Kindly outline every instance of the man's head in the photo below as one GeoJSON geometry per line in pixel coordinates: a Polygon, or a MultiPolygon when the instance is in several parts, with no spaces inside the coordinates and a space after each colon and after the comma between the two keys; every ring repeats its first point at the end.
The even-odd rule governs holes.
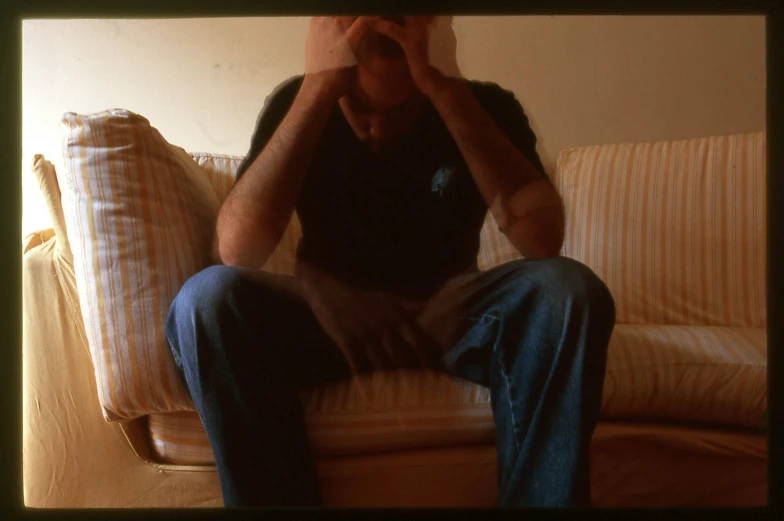
{"type": "MultiPolygon", "coordinates": [[[[385,152],[393,149],[405,139],[412,129],[420,112],[423,100],[411,77],[405,52],[397,42],[385,35],[371,29],[353,50],[357,60],[356,75],[348,95],[341,99],[340,105],[348,121],[358,136],[375,152],[385,152]]],[[[338,17],[338,22],[344,31],[351,25],[357,17],[338,17]]],[[[400,25],[405,25],[405,17],[382,17],[400,25]]],[[[435,16],[425,17],[427,23],[433,23],[435,16]]]]}
{"type": "MultiPolygon", "coordinates": [[[[403,50],[397,42],[385,35],[371,29],[355,49],[354,52],[360,66],[368,73],[382,77],[396,76],[407,73],[406,57],[403,50]]],[[[346,30],[355,22],[358,17],[336,17],[342,30],[346,30]]],[[[405,25],[405,17],[397,16],[393,17],[380,17],[402,26],[405,25]]],[[[427,17],[432,19],[435,17],[427,17]]]]}

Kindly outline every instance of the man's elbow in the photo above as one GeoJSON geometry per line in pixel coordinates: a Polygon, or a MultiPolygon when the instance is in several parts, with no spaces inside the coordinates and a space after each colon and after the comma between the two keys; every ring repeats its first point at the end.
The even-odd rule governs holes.
{"type": "Polygon", "coordinates": [[[524,218],[517,221],[509,230],[506,235],[521,255],[527,259],[538,260],[555,257],[560,254],[564,240],[564,217],[561,205],[548,208],[541,208],[532,212],[524,218]]]}
{"type": "Polygon", "coordinates": [[[265,255],[256,249],[247,248],[234,248],[221,243],[216,239],[213,245],[211,259],[214,264],[220,264],[230,266],[257,269],[263,265],[269,255],[265,255]]]}
{"type": "Polygon", "coordinates": [[[214,231],[209,244],[209,262],[213,265],[219,265],[226,264],[221,257],[220,252],[218,237],[217,233],[214,231]]]}
{"type": "Polygon", "coordinates": [[[254,269],[260,269],[274,252],[283,233],[272,232],[255,234],[251,237],[227,233],[216,232],[211,245],[211,259],[213,263],[254,269]]]}

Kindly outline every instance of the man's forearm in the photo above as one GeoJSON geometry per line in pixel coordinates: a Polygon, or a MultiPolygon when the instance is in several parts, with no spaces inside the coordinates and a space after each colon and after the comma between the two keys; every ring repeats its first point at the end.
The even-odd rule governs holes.
{"type": "Polygon", "coordinates": [[[269,141],[234,187],[222,206],[218,216],[213,247],[214,260],[221,263],[256,268],[260,267],[275,249],[290,219],[316,148],[336,101],[317,79],[306,76],[290,109],[269,141]]]}
{"type": "Polygon", "coordinates": [[[481,105],[463,81],[451,78],[445,78],[431,99],[461,151],[482,196],[500,227],[520,253],[527,258],[542,258],[557,255],[560,250],[563,239],[563,212],[561,200],[554,188],[507,137],[481,105]]]}

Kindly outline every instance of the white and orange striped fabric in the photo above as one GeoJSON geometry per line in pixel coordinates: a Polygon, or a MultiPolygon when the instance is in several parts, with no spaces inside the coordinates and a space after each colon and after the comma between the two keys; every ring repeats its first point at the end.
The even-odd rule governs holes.
{"type": "Polygon", "coordinates": [[[483,271],[511,261],[521,259],[522,255],[518,252],[508,239],[500,230],[495,219],[490,211],[488,211],[482,228],[480,232],[480,247],[477,259],[478,268],[483,271]]]}
{"type": "Polygon", "coordinates": [[[233,186],[235,179],[236,173],[243,158],[239,156],[220,154],[214,154],[193,152],[195,153],[189,153],[198,166],[202,168],[214,190],[218,200],[222,202],[227,197],[233,186]]]}
{"type": "MultiPolygon", "coordinates": [[[[301,397],[306,415],[306,426],[316,454],[323,457],[340,456],[417,448],[493,442],[495,429],[489,402],[489,390],[471,383],[428,371],[395,371],[374,373],[303,391],[301,397]]],[[[159,461],[168,463],[205,465],[214,463],[204,430],[197,413],[150,414],[149,425],[154,453],[159,461]]]]}
{"type": "MultiPolygon", "coordinates": [[[[692,422],[757,428],[766,400],[766,334],[762,329],[680,326],[621,325],[617,325],[609,349],[601,415],[603,419],[692,422]]],[[[488,390],[472,383],[425,371],[399,371],[378,373],[349,381],[344,381],[305,391],[301,395],[305,409],[307,429],[316,454],[323,457],[376,453],[393,450],[493,442],[495,432],[488,390]]],[[[175,464],[209,465],[214,463],[206,434],[196,413],[151,414],[149,424],[154,452],[158,461],[175,464]]]]}
{"type": "Polygon", "coordinates": [[[186,279],[207,265],[210,240],[219,202],[203,171],[183,150],[169,144],[145,118],[124,110],[112,110],[90,115],[65,114],[62,118],[64,171],[64,216],[74,260],[74,269],[85,329],[95,369],[99,398],[106,420],[130,419],[153,412],[173,411],[193,408],[189,396],[177,373],[165,339],[164,324],[171,302],[186,279]]]}
{"type": "Polygon", "coordinates": [[[766,352],[767,338],[765,329],[704,326],[617,324],[609,345],[601,417],[608,419],[631,419],[647,421],[668,420],[722,424],[755,428],[760,425],[761,415],[767,404],[767,361],[766,352]]]}
{"type": "Polygon", "coordinates": [[[567,234],[562,254],[588,265],[604,280],[615,297],[618,323],[635,324],[710,325],[755,328],[766,328],[766,232],[765,209],[766,141],[764,132],[666,142],[591,146],[568,149],[560,153],[553,181],[564,200],[567,213],[567,234]]]}

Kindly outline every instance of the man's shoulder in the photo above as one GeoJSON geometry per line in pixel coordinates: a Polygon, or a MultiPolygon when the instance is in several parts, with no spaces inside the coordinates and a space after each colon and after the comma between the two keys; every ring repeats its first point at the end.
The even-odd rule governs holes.
{"type": "Polygon", "coordinates": [[[506,89],[496,83],[488,81],[466,80],[468,86],[483,107],[497,123],[504,122],[503,125],[507,129],[513,127],[517,128],[522,127],[529,126],[527,114],[514,92],[506,89]]]}
{"type": "Polygon", "coordinates": [[[298,92],[302,84],[305,75],[296,75],[283,81],[276,86],[267,97],[265,101],[265,105],[277,104],[281,103],[289,105],[292,103],[298,92]]]}
{"type": "Polygon", "coordinates": [[[504,103],[517,102],[517,98],[513,92],[504,88],[495,82],[476,80],[464,80],[469,88],[481,103],[504,103]]]}

